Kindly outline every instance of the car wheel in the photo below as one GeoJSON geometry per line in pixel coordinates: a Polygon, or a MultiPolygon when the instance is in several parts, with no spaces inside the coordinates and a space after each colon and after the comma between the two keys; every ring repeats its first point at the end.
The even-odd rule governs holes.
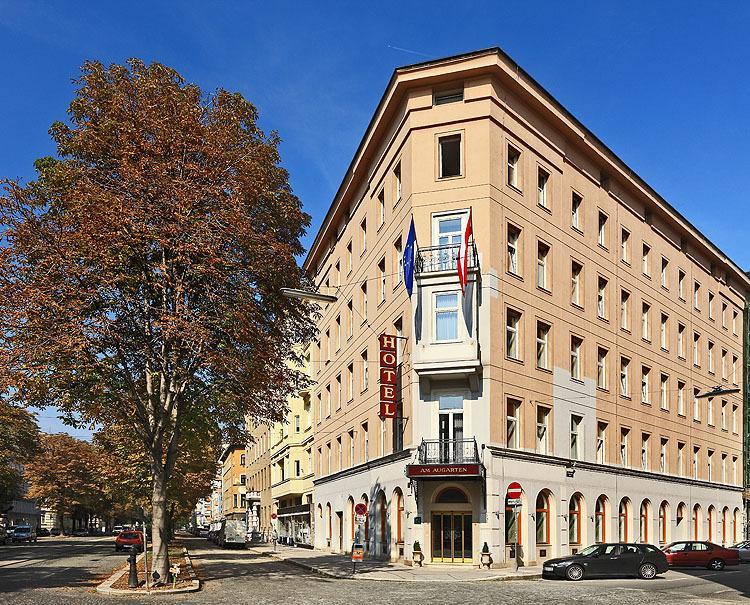
{"type": "Polygon", "coordinates": [[[584,570],[580,565],[574,564],[568,567],[566,571],[566,578],[573,581],[577,581],[582,579],[584,575],[584,570]]]}
{"type": "Polygon", "coordinates": [[[654,564],[649,563],[645,563],[640,566],[638,574],[640,578],[645,579],[653,579],[657,574],[657,570],[654,564]]]}
{"type": "Polygon", "coordinates": [[[708,563],[708,568],[716,571],[724,569],[725,565],[725,562],[721,559],[713,559],[708,563]]]}

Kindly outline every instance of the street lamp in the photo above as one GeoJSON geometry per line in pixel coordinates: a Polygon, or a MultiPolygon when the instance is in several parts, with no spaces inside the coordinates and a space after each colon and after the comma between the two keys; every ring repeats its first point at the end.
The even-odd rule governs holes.
{"type": "Polygon", "coordinates": [[[721,395],[739,393],[741,389],[737,388],[723,389],[720,385],[716,385],[709,391],[705,393],[696,396],[697,399],[711,397],[719,396],[721,395]]]}
{"type": "Polygon", "coordinates": [[[337,295],[329,295],[316,292],[290,288],[281,288],[280,290],[282,295],[288,298],[291,298],[303,300],[309,300],[317,302],[332,303],[337,301],[337,295]]]}

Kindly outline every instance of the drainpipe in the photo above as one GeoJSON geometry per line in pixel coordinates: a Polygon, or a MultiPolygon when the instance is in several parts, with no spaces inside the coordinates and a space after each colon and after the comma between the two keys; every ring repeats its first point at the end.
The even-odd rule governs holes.
{"type": "Polygon", "coordinates": [[[745,306],[743,316],[743,472],[743,499],[745,516],[744,539],[750,539],[750,299],[745,301],[745,306]]]}

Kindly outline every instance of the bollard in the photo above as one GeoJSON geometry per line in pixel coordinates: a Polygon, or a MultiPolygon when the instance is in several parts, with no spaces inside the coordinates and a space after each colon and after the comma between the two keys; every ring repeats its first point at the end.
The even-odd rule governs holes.
{"type": "Polygon", "coordinates": [[[138,549],[137,546],[131,546],[130,549],[131,553],[128,558],[128,561],[130,565],[129,574],[128,584],[128,588],[137,588],[139,584],[136,562],[138,549]]]}

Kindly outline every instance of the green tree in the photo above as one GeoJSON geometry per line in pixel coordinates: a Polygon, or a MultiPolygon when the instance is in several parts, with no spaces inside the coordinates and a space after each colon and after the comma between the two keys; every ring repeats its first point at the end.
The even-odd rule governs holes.
{"type": "Polygon", "coordinates": [[[303,277],[295,259],[304,251],[299,240],[309,222],[280,165],[277,134],[266,135],[257,125],[258,110],[239,94],[220,90],[208,96],[166,66],[131,60],[124,66],[85,62],[67,123],[56,123],[50,128],[59,156],[37,161],[38,179],[26,185],[7,180],[0,204],[0,219],[5,228],[0,254],[0,362],[9,387],[5,397],[34,405],[57,405],[71,422],[124,426],[148,454],[155,568],[164,579],[168,576],[167,500],[184,428],[193,416],[219,418],[228,439],[241,438],[247,416],[270,423],[283,418],[287,397],[305,382],[293,346],[310,340],[314,330],[309,306],[280,296],[280,287],[299,287],[303,277]]]}
{"type": "Polygon", "coordinates": [[[0,399],[0,512],[5,511],[12,500],[20,496],[22,488],[22,465],[31,459],[35,452],[39,438],[37,425],[34,416],[23,408],[10,402],[0,399]]]}

